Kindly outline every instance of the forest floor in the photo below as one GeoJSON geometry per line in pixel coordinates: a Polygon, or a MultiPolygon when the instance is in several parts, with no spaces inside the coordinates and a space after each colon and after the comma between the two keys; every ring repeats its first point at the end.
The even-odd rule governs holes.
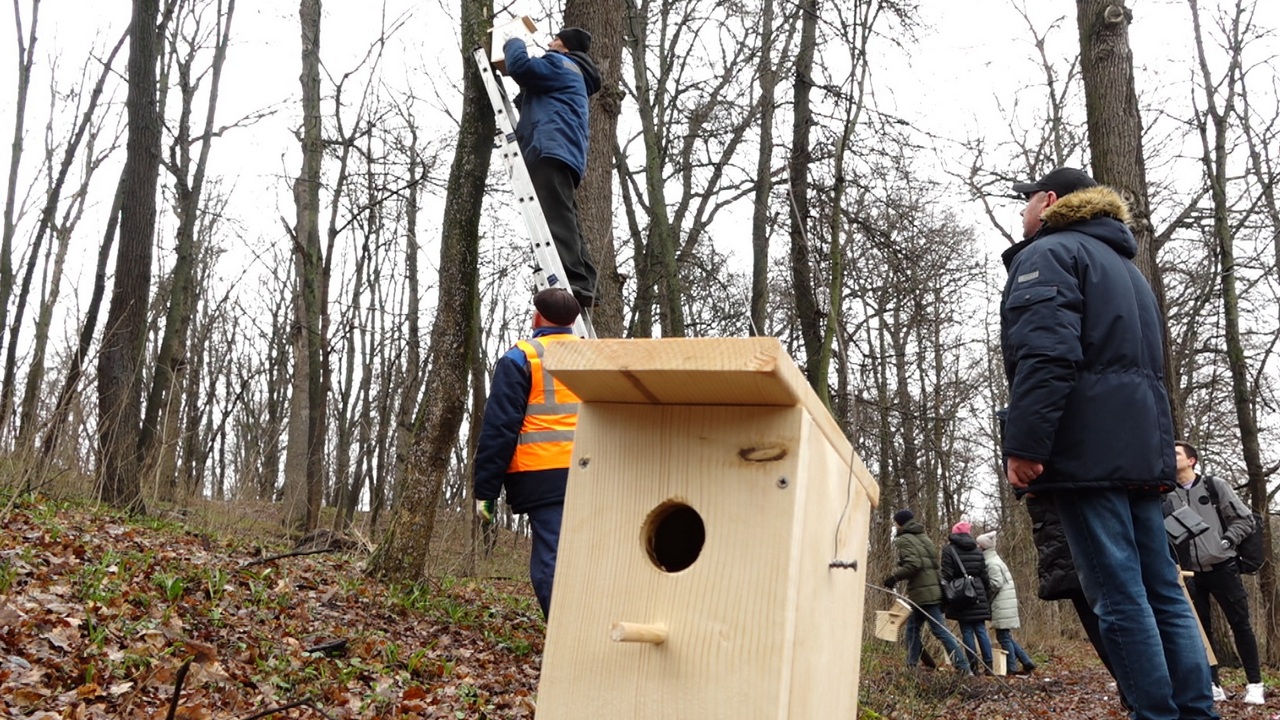
{"type": "MultiPolygon", "coordinates": [[[[236,718],[533,718],[545,627],[524,580],[442,578],[422,586],[390,587],[364,577],[359,552],[330,552],[272,558],[290,549],[270,548],[245,533],[217,536],[174,522],[132,518],[82,505],[24,496],[11,503],[0,522],[0,718],[64,718],[236,718]]],[[[925,718],[1008,720],[1027,718],[1124,718],[1109,677],[1084,645],[1068,642],[1056,655],[1036,657],[1041,667],[1030,677],[959,678],[948,670],[911,672],[902,666],[901,647],[873,640],[864,645],[859,720],[925,718]]],[[[1280,718],[1279,696],[1256,708],[1231,699],[1219,709],[1223,718],[1280,718]]],[[[1223,678],[1229,690],[1241,690],[1239,671],[1227,670],[1223,678]]]]}

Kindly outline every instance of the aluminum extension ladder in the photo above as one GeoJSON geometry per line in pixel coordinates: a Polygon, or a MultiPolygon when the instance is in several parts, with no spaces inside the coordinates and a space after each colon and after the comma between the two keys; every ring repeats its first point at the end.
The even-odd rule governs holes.
{"type": "MultiPolygon", "coordinates": [[[[495,146],[499,150],[508,175],[517,204],[521,211],[532,243],[534,258],[534,281],[538,291],[551,287],[560,287],[571,292],[562,264],[517,142],[515,132],[516,116],[505,90],[483,47],[473,50],[473,58],[488,95],[496,119],[495,146]]],[[[583,308],[574,326],[574,333],[581,337],[596,338],[588,308],[583,308]]]]}

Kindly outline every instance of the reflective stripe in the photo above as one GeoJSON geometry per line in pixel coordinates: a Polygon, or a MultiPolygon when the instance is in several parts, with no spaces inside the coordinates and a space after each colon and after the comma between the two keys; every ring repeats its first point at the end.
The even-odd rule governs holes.
{"type": "Polygon", "coordinates": [[[548,415],[573,415],[577,413],[578,409],[578,403],[572,403],[538,404],[530,403],[527,407],[527,414],[548,415]]]}
{"type": "Polygon", "coordinates": [[[519,436],[518,444],[525,444],[549,442],[571,442],[574,437],[574,431],[570,430],[549,430],[547,431],[542,431],[523,433],[519,436]]]}
{"type": "MultiPolygon", "coordinates": [[[[545,346],[540,340],[535,338],[527,341],[534,349],[538,364],[542,369],[542,386],[544,390],[544,402],[536,405],[531,401],[530,407],[541,406],[556,406],[556,399],[555,382],[553,376],[542,361],[545,350],[545,346]]],[[[575,413],[577,403],[573,403],[575,413]]]]}

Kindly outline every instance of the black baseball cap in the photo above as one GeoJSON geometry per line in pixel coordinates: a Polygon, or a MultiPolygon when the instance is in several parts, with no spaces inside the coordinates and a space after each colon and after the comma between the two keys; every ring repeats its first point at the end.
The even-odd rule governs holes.
{"type": "Polygon", "coordinates": [[[1025,197],[1029,197],[1038,192],[1054,192],[1057,196],[1061,197],[1081,189],[1097,186],[1097,182],[1084,171],[1073,168],[1063,167],[1053,170],[1037,181],[1025,183],[1016,183],[1011,187],[1014,192],[1025,197]]]}

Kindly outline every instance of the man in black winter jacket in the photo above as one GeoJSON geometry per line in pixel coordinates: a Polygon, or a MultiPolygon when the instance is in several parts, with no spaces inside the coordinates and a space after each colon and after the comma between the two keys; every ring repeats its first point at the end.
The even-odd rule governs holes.
{"type": "Polygon", "coordinates": [[[1002,255],[1009,274],[1003,297],[1001,342],[1010,395],[1003,449],[1008,480],[1016,490],[1032,492],[1055,503],[1085,595],[1099,618],[1101,633],[1116,670],[1117,681],[1137,717],[1154,720],[1215,719],[1209,669],[1193,613],[1185,599],[1165,539],[1160,492],[1173,488],[1175,471],[1171,414],[1163,380],[1163,320],[1153,292],[1132,260],[1137,251],[1125,200],[1078,169],[1058,168],[1035,182],[1014,184],[1013,190],[1028,199],[1023,213],[1024,239],[1002,255]]]}

